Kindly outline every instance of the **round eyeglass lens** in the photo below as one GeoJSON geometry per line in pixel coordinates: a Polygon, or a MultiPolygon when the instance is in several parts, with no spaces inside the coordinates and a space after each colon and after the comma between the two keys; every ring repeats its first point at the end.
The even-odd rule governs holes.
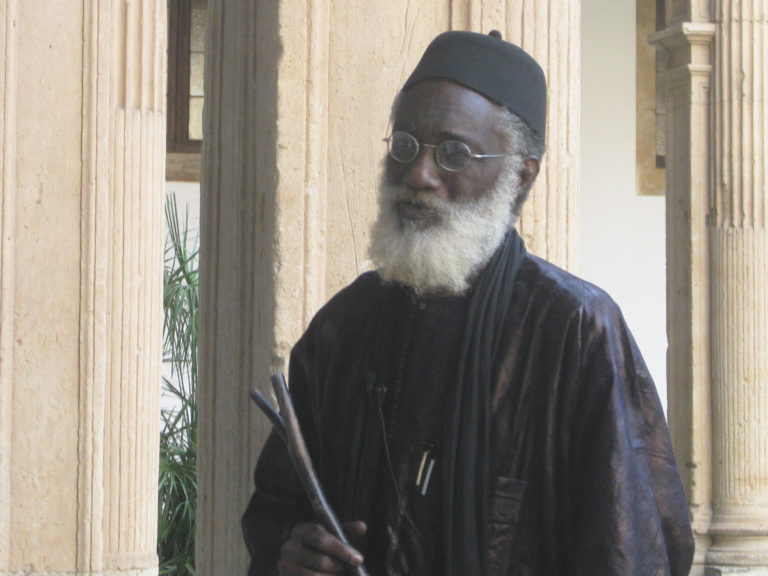
{"type": "Polygon", "coordinates": [[[412,135],[406,132],[397,131],[392,133],[389,143],[389,151],[392,158],[399,162],[406,163],[413,161],[418,156],[419,150],[419,143],[412,135]]]}
{"type": "Polygon", "coordinates": [[[436,160],[438,164],[446,170],[451,171],[458,171],[464,169],[470,161],[471,157],[471,152],[467,145],[461,142],[452,140],[447,140],[438,145],[436,151],[436,160]]]}

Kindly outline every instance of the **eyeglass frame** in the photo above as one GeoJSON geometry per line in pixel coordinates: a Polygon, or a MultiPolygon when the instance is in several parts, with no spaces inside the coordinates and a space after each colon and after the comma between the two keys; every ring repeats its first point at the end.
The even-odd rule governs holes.
{"type": "Polygon", "coordinates": [[[441,169],[451,173],[459,172],[467,168],[470,164],[469,160],[477,159],[498,158],[507,156],[511,156],[514,154],[474,154],[468,144],[459,140],[451,139],[444,140],[437,144],[431,144],[420,142],[412,133],[402,130],[397,130],[381,140],[387,143],[388,156],[400,164],[410,164],[419,158],[423,148],[431,148],[435,150],[434,158],[436,163],[441,169]],[[436,150],[448,143],[453,143],[463,147],[466,151],[468,160],[466,164],[459,168],[451,168],[444,165],[440,160],[436,150]],[[414,156],[409,160],[402,160],[395,157],[392,153],[392,143],[395,134],[404,134],[410,137],[416,143],[417,147],[414,156]]]}

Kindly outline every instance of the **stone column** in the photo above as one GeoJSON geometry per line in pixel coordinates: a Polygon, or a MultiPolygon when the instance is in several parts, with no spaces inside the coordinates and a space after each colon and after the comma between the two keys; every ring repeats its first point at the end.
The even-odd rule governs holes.
{"type": "Polygon", "coordinates": [[[470,21],[471,29],[486,31],[494,27],[494,21],[503,20],[506,30],[504,37],[519,45],[535,57],[544,69],[548,85],[547,150],[539,177],[523,210],[518,227],[530,251],[566,269],[575,270],[578,264],[579,213],[580,113],[581,36],[580,31],[581,1],[549,0],[545,2],[533,0],[510,0],[504,4],[489,1],[472,3],[482,5],[480,22],[470,21]],[[496,14],[504,7],[502,19],[496,14]]]}
{"type": "Polygon", "coordinates": [[[506,38],[520,42],[540,60],[550,80],[549,152],[523,230],[531,250],[570,266],[576,232],[576,174],[578,167],[579,3],[566,0],[479,0],[372,3],[362,10],[354,3],[326,0],[209,0],[205,128],[201,211],[199,484],[197,566],[200,576],[244,573],[248,561],[238,523],[252,491],[252,470],[271,425],[248,400],[249,386],[267,388],[270,371],[286,368],[289,351],[315,312],[329,297],[371,265],[367,258],[368,233],[376,210],[376,189],[392,100],[433,36],[447,29],[501,30],[506,38]]]}
{"type": "Polygon", "coordinates": [[[762,575],[768,572],[768,217],[768,181],[766,174],[768,159],[768,72],[768,5],[761,0],[726,1],[713,2],[713,18],[716,28],[713,93],[712,189],[710,193],[709,228],[712,340],[712,422],[713,446],[712,542],[707,561],[712,574],[736,572],[722,567],[763,567],[762,575]]]}
{"type": "Polygon", "coordinates": [[[548,84],[547,151],[540,174],[522,213],[518,228],[529,250],[563,267],[572,270],[577,267],[579,207],[578,181],[580,116],[576,111],[580,110],[580,29],[581,1],[548,0],[543,2],[532,0],[467,0],[451,4],[451,28],[487,32],[495,28],[500,30],[504,38],[519,45],[536,58],[545,72],[548,84]]]}
{"type": "Polygon", "coordinates": [[[4,47],[0,71],[2,185],[0,194],[0,574],[157,575],[156,538],[160,362],[162,342],[162,223],[164,178],[166,1],[133,2],[88,0],[57,3],[0,0],[0,43],[4,47]]]}
{"type": "Polygon", "coordinates": [[[18,40],[16,24],[18,11],[17,0],[1,0],[0,5],[0,104],[0,572],[9,569],[12,539],[11,525],[12,461],[12,434],[13,366],[14,337],[13,333],[15,288],[13,279],[16,266],[14,245],[15,229],[16,123],[18,40]]]}
{"type": "MultiPolygon", "coordinates": [[[[101,567],[91,559],[91,570],[101,569],[106,573],[156,575],[160,365],[162,353],[162,288],[164,188],[165,177],[167,1],[161,0],[134,2],[89,0],[86,6],[86,79],[89,128],[84,156],[88,158],[88,172],[84,177],[84,190],[88,191],[82,210],[90,216],[87,235],[89,277],[81,305],[86,314],[84,329],[91,339],[84,351],[94,370],[86,390],[81,393],[81,411],[93,411],[88,423],[96,427],[104,418],[104,437],[93,434],[93,450],[81,439],[81,459],[103,448],[103,471],[97,465],[81,474],[81,497],[98,495],[103,485],[104,497],[101,522],[94,529],[104,534],[101,567]]],[[[99,550],[89,551],[85,536],[80,547],[91,555],[99,550]]],[[[95,520],[83,514],[83,521],[95,520]]]]}
{"type": "MultiPolygon", "coordinates": [[[[268,421],[259,420],[256,407],[247,399],[250,386],[265,386],[275,359],[275,278],[283,266],[276,257],[281,238],[276,229],[278,173],[276,167],[278,116],[277,112],[279,61],[284,49],[278,33],[278,0],[209,0],[206,38],[204,132],[201,192],[200,299],[198,373],[198,490],[196,556],[196,571],[199,576],[247,573],[246,552],[240,532],[240,519],[252,490],[252,471],[261,443],[269,431],[268,421]]],[[[301,219],[281,231],[286,238],[300,241],[303,236],[301,219]]],[[[303,87],[286,87],[288,99],[304,99],[303,87]]],[[[298,270],[290,280],[291,300],[299,293],[298,270]]],[[[297,170],[301,170],[303,155],[297,150],[297,170]]],[[[280,209],[293,214],[293,206],[287,204],[280,209]]],[[[281,122],[290,124],[298,119],[285,119],[281,122]]]]}
{"type": "Polygon", "coordinates": [[[711,49],[715,29],[709,22],[690,22],[677,20],[651,38],[663,56],[664,68],[658,77],[665,95],[667,118],[666,168],[667,178],[666,204],[667,258],[668,410],[668,419],[676,455],[690,506],[696,543],[695,574],[701,574],[709,541],[708,531],[711,514],[711,472],[710,377],[709,252],[707,246],[707,230],[709,171],[709,110],[711,83],[711,49]]]}
{"type": "Polygon", "coordinates": [[[667,103],[667,179],[669,387],[669,421],[689,500],[698,547],[692,574],[715,575],[729,573],[764,574],[768,565],[768,423],[768,371],[765,346],[768,333],[768,241],[766,237],[766,135],[768,131],[766,100],[765,48],[768,28],[765,2],[666,2],[667,29],[652,38],[667,58],[663,74],[667,103]]]}

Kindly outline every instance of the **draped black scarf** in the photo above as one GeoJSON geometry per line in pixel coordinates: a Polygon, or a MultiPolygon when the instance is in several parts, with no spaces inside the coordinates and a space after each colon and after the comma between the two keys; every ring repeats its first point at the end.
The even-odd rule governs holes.
{"type": "Polygon", "coordinates": [[[481,274],[472,290],[467,319],[460,350],[457,377],[453,390],[449,390],[447,418],[443,435],[441,475],[443,504],[444,549],[446,576],[462,576],[486,574],[488,543],[488,516],[490,508],[490,449],[492,373],[502,327],[511,302],[514,282],[526,254],[524,242],[513,228],[481,274]]]}

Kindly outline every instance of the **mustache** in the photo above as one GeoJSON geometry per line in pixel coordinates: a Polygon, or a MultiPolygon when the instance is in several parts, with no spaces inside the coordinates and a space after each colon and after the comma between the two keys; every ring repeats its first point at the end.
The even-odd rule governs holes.
{"type": "Polygon", "coordinates": [[[426,208],[437,210],[446,210],[451,208],[451,202],[437,197],[431,192],[414,190],[406,186],[390,185],[384,185],[383,190],[386,201],[392,205],[403,202],[426,208]]]}

